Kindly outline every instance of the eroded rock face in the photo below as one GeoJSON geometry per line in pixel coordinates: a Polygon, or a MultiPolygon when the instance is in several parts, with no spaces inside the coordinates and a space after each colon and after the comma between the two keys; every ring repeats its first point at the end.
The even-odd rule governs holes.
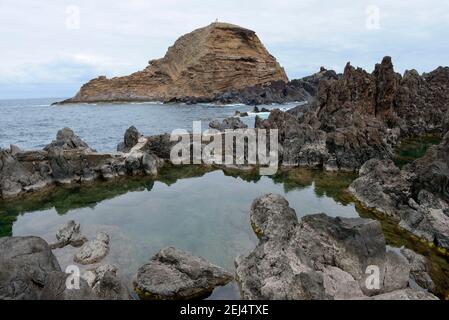
{"type": "Polygon", "coordinates": [[[135,291],[141,299],[172,300],[184,300],[208,297],[216,287],[225,285],[230,282],[233,278],[231,274],[225,270],[213,264],[202,258],[193,256],[189,253],[181,251],[172,247],[161,250],[146,264],[139,268],[134,284],[135,291]]]}
{"type": "Polygon", "coordinates": [[[400,170],[392,161],[383,161],[375,159],[369,161],[363,165],[360,171],[360,177],[351,184],[350,191],[367,207],[374,208],[398,221],[400,226],[418,236],[441,247],[449,248],[449,206],[448,189],[449,173],[448,166],[449,134],[447,134],[440,145],[429,148],[425,156],[400,170]]]}
{"type": "Polygon", "coordinates": [[[149,65],[143,70],[124,77],[109,79],[102,77],[92,80],[83,86],[75,97],[65,102],[122,101],[150,100],[165,101],[176,101],[188,99],[206,100],[214,98],[218,94],[231,89],[240,89],[279,80],[284,82],[288,81],[287,76],[276,60],[265,48],[253,31],[225,23],[212,23],[211,25],[196,30],[179,38],[173,46],[169,48],[164,58],[150,61],[149,65]]]}
{"type": "Polygon", "coordinates": [[[371,74],[360,68],[354,68],[348,63],[342,76],[337,79],[325,79],[320,81],[315,101],[302,111],[284,113],[278,110],[272,111],[268,119],[256,122],[256,127],[280,130],[281,157],[284,165],[295,165],[319,167],[332,171],[337,170],[357,171],[365,162],[373,158],[384,159],[392,159],[393,149],[403,137],[428,133],[444,133],[446,129],[445,121],[449,103],[449,68],[439,68],[431,73],[420,76],[416,71],[406,72],[404,77],[394,72],[393,65],[390,57],[385,57],[371,74]]]}
{"type": "Polygon", "coordinates": [[[385,293],[396,292],[407,288],[410,277],[410,265],[404,257],[386,249],[385,241],[379,221],[360,219],[332,218],[322,214],[305,216],[299,222],[294,211],[281,195],[269,194],[255,200],[251,208],[250,218],[253,228],[259,239],[256,249],[246,257],[238,257],[235,262],[237,278],[243,299],[363,299],[385,293]],[[370,270],[374,266],[378,269],[378,286],[371,286],[370,270]]]}

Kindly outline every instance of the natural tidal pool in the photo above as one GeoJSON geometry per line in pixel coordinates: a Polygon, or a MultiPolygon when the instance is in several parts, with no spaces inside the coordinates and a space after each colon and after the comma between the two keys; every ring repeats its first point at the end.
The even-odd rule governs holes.
{"type": "MultiPolygon", "coordinates": [[[[0,202],[0,236],[40,236],[50,242],[54,242],[56,231],[70,219],[81,223],[82,232],[89,238],[93,238],[98,231],[106,231],[111,237],[111,249],[109,255],[100,263],[113,263],[118,266],[121,278],[129,288],[138,268],[160,249],[170,246],[189,251],[233,272],[235,257],[250,253],[258,243],[250,225],[249,214],[251,204],[256,197],[272,192],[284,195],[295,210],[299,218],[305,215],[324,212],[331,216],[376,218],[381,221],[385,236],[390,247],[407,246],[430,258],[432,265],[432,275],[437,283],[439,296],[445,296],[449,287],[449,269],[446,256],[397,228],[395,224],[358,205],[347,192],[347,188],[356,175],[344,173],[327,173],[319,170],[291,169],[270,177],[255,174],[189,166],[164,169],[156,180],[138,177],[111,182],[97,183],[73,187],[62,187],[16,200],[0,202]]],[[[238,285],[232,283],[225,287],[216,289],[209,299],[239,299],[238,285]]],[[[73,256],[77,249],[67,247],[54,251],[62,267],[73,264],[73,256]]]]}
{"type": "MultiPolygon", "coordinates": [[[[90,238],[98,231],[105,231],[111,235],[111,251],[105,261],[117,264],[124,279],[129,285],[138,268],[160,249],[170,246],[189,251],[233,272],[235,259],[238,255],[247,254],[255,247],[257,240],[249,223],[249,212],[252,201],[259,196],[272,192],[284,195],[300,217],[309,214],[325,212],[333,216],[358,217],[355,205],[344,200],[343,191],[353,179],[353,175],[343,174],[327,174],[319,171],[305,170],[294,170],[271,177],[262,177],[250,174],[240,175],[220,170],[211,171],[196,167],[164,169],[156,181],[143,178],[128,179],[114,183],[103,183],[58,189],[24,199],[0,203],[0,229],[3,235],[25,236],[29,235],[40,236],[50,242],[55,242],[55,232],[70,219],[79,222],[84,233],[90,238]]],[[[234,284],[217,290],[211,298],[239,298],[238,292],[234,284]]],[[[69,248],[54,250],[63,268],[72,262],[73,250],[69,248]]]]}

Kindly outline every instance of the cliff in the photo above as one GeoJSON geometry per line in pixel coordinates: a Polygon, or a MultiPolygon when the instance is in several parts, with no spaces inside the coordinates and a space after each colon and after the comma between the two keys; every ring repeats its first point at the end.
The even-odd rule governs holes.
{"type": "Polygon", "coordinates": [[[237,90],[258,85],[269,84],[274,81],[289,81],[283,69],[276,60],[266,49],[257,36],[255,32],[238,26],[224,23],[212,23],[211,25],[196,30],[179,38],[162,59],[152,60],[145,69],[127,76],[109,79],[103,76],[94,79],[83,85],[76,96],[62,103],[81,102],[120,101],[172,101],[185,100],[191,98],[197,99],[212,100],[219,94],[233,89],[237,90]]]}

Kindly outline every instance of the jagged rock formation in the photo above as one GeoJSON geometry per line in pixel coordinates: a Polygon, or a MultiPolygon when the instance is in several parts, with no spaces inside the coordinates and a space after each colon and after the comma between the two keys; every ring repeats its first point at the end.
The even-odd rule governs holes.
{"type": "Polygon", "coordinates": [[[418,236],[440,247],[449,248],[449,132],[440,145],[429,148],[425,156],[406,166],[401,170],[395,166],[393,162],[389,160],[384,161],[373,159],[364,164],[360,170],[360,177],[351,184],[350,191],[367,207],[374,208],[378,211],[396,220],[400,226],[418,236]]]}
{"type": "Polygon", "coordinates": [[[249,105],[255,105],[292,102],[299,101],[313,101],[316,96],[320,81],[325,80],[334,80],[338,79],[338,75],[332,70],[326,70],[325,68],[321,68],[321,70],[313,75],[298,79],[293,80],[287,83],[283,81],[275,81],[267,85],[258,85],[238,90],[236,89],[232,89],[216,96],[212,101],[226,104],[227,103],[241,103],[249,105]]]}
{"type": "Polygon", "coordinates": [[[449,108],[449,68],[439,68],[430,73],[419,76],[416,71],[407,71],[403,77],[394,72],[391,57],[385,57],[381,64],[377,64],[373,73],[369,73],[360,68],[354,68],[348,63],[342,76],[337,80],[320,80],[316,99],[311,106],[302,106],[287,113],[276,110],[271,113],[269,119],[257,122],[256,127],[280,129],[280,143],[282,147],[281,159],[284,165],[300,165],[322,167],[328,170],[357,170],[368,160],[373,158],[388,159],[393,156],[393,148],[402,137],[427,133],[443,133],[446,127],[445,122],[449,108]]]}
{"type": "Polygon", "coordinates": [[[288,82],[287,76],[276,60],[266,49],[253,31],[226,23],[212,23],[211,25],[196,30],[179,38],[173,46],[169,48],[164,58],[150,61],[148,66],[143,70],[127,76],[108,79],[103,76],[92,80],[83,86],[75,97],[64,102],[126,101],[173,101],[189,99],[201,99],[210,100],[219,94],[232,89],[237,90],[257,85],[268,84],[274,81],[288,82]]]}
{"type": "Polygon", "coordinates": [[[57,139],[42,150],[31,151],[13,150],[0,150],[0,198],[7,198],[42,189],[48,186],[59,184],[80,183],[97,179],[109,180],[127,175],[155,175],[164,162],[151,151],[153,139],[138,136],[131,138],[126,134],[124,143],[126,153],[114,154],[98,153],[93,150],[69,129],[65,128],[57,133],[57,139]],[[131,147],[135,142],[135,137],[139,141],[131,147]]]}
{"type": "Polygon", "coordinates": [[[408,261],[400,255],[387,250],[380,223],[376,221],[363,219],[331,218],[324,214],[310,215],[298,220],[295,212],[284,198],[275,194],[269,194],[254,200],[251,207],[250,218],[253,229],[259,239],[259,243],[253,252],[245,257],[239,257],[235,260],[237,279],[240,286],[243,299],[298,299],[302,300],[365,299],[380,299],[388,297],[400,299],[437,299],[432,294],[408,288],[411,267],[408,261]],[[371,279],[373,266],[377,267],[377,280],[371,279]]]}
{"type": "Polygon", "coordinates": [[[134,285],[136,292],[141,299],[166,300],[183,300],[203,298],[211,294],[216,287],[225,285],[230,282],[233,278],[231,274],[222,268],[215,265],[200,257],[196,257],[189,253],[181,251],[172,247],[160,250],[148,263],[139,268],[134,285]]]}

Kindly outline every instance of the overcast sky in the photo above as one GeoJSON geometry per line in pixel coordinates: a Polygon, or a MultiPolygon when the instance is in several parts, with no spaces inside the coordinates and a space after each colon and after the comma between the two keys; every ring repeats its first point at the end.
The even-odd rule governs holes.
{"type": "Polygon", "coordinates": [[[255,1],[241,0],[190,0],[128,0],[124,1],[102,0],[47,0],[43,1],[21,0],[0,0],[0,98],[59,97],[73,96],[84,82],[99,75],[113,76],[124,75],[144,68],[150,59],[160,58],[179,36],[216,20],[229,22],[254,30],[271,53],[277,58],[291,79],[308,75],[318,70],[321,65],[341,72],[347,60],[369,70],[386,55],[391,55],[396,68],[399,72],[413,68],[421,72],[430,71],[440,65],[449,66],[449,0],[374,0],[370,1],[358,0],[259,0],[255,1]]]}

